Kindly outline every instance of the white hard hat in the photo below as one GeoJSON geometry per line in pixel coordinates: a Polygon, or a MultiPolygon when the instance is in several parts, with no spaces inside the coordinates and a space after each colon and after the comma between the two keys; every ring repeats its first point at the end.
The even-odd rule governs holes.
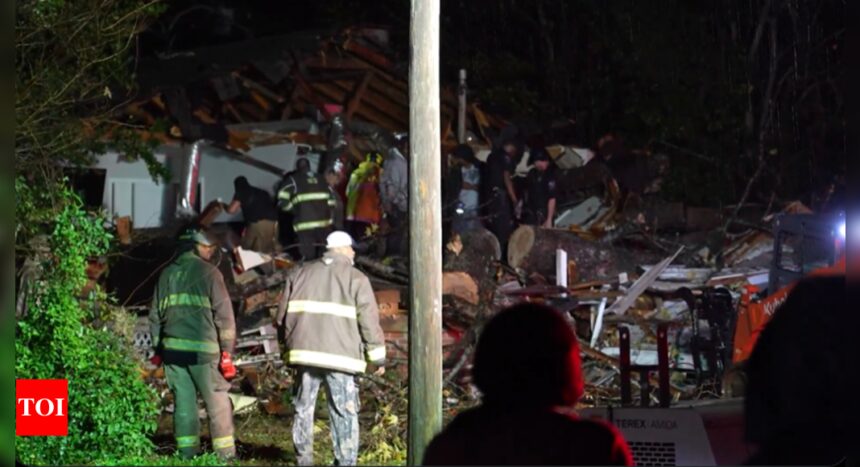
{"type": "Polygon", "coordinates": [[[341,247],[351,247],[353,244],[353,240],[349,234],[345,232],[341,231],[335,231],[327,236],[326,241],[326,248],[329,249],[341,247]]]}

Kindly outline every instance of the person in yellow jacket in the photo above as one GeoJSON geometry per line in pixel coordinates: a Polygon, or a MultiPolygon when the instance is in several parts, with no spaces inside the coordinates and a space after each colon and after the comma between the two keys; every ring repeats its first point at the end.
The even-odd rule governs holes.
{"type": "Polygon", "coordinates": [[[326,238],[327,251],[322,258],[298,268],[288,277],[274,322],[286,347],[285,362],[298,368],[298,383],[294,401],[296,411],[292,432],[299,465],[313,465],[313,413],[320,385],[326,385],[335,455],[338,465],[356,465],[359,440],[358,410],[359,398],[354,375],[365,372],[368,361],[378,366],[374,374],[383,375],[386,352],[383,332],[379,324],[378,307],[368,278],[353,266],[354,251],[352,238],[345,232],[335,231],[326,238]]]}
{"type": "Polygon", "coordinates": [[[382,172],[383,159],[381,153],[368,153],[364,161],[351,173],[346,190],[347,201],[346,206],[346,218],[349,222],[352,234],[360,241],[368,234],[368,230],[372,230],[379,225],[382,218],[382,207],[380,199],[379,183],[382,172]]]}

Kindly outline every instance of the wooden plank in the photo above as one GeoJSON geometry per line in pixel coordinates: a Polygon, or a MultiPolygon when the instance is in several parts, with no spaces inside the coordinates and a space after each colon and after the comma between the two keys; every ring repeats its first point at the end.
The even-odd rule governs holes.
{"type": "Polygon", "coordinates": [[[223,211],[223,205],[216,200],[214,200],[205,207],[203,211],[199,216],[197,221],[201,226],[205,227],[209,227],[214,221],[223,211]]]}
{"type": "Polygon", "coordinates": [[[307,58],[303,61],[303,65],[307,68],[338,69],[341,70],[364,70],[373,69],[369,63],[356,59],[351,56],[339,56],[321,55],[307,58]]]}
{"type": "Polygon", "coordinates": [[[223,105],[224,109],[231,115],[240,123],[246,123],[247,121],[238,111],[232,103],[228,102],[223,105]]]}
{"type": "Polygon", "coordinates": [[[252,121],[266,121],[267,117],[266,113],[256,106],[248,102],[241,102],[237,104],[237,108],[246,114],[250,115],[252,121]]]}
{"type": "Polygon", "coordinates": [[[349,121],[354,113],[361,105],[362,99],[373,76],[373,72],[367,72],[364,76],[360,83],[357,84],[354,92],[347,106],[346,113],[347,122],[349,121]]]}
{"type": "Polygon", "coordinates": [[[264,305],[268,302],[268,291],[261,291],[245,298],[243,304],[243,314],[247,315],[252,313],[264,305]]]}
{"type": "Polygon", "coordinates": [[[235,71],[231,73],[233,77],[237,79],[249,90],[258,92],[266,97],[279,103],[284,103],[285,101],[284,97],[262,85],[250,79],[243,76],[238,72],[235,71]]]}
{"type": "MultiPolygon", "coordinates": [[[[385,99],[379,99],[377,93],[369,92],[364,95],[363,102],[365,104],[361,109],[365,109],[368,105],[385,114],[393,121],[405,123],[408,119],[408,106],[393,105],[385,99]]],[[[328,84],[334,86],[339,90],[348,93],[351,89],[349,81],[336,81],[328,84]]]]}
{"type": "Polygon", "coordinates": [[[372,92],[389,100],[394,104],[408,109],[408,90],[401,90],[391,86],[383,80],[375,79],[370,85],[372,92]]]}
{"type": "Polygon", "coordinates": [[[131,237],[132,229],[131,218],[128,216],[124,216],[117,219],[116,222],[117,234],[121,245],[130,245],[132,241],[131,237]]]}
{"type": "Polygon", "coordinates": [[[267,112],[270,112],[272,107],[270,103],[266,99],[263,95],[255,90],[251,90],[250,95],[252,99],[256,103],[267,112]]]}
{"type": "MultiPolygon", "coordinates": [[[[382,112],[375,108],[375,106],[366,105],[358,109],[356,114],[375,124],[379,125],[388,129],[401,129],[406,127],[405,122],[382,112]]],[[[319,94],[337,102],[343,102],[346,98],[346,92],[341,88],[330,83],[320,84],[314,88],[319,94]]]]}
{"type": "Polygon", "coordinates": [[[281,114],[281,120],[288,120],[296,109],[295,107],[298,105],[298,97],[300,96],[302,89],[300,86],[294,86],[290,96],[281,114]]]}
{"type": "Polygon", "coordinates": [[[410,237],[414,245],[423,245],[410,251],[410,266],[409,377],[408,465],[421,465],[427,445],[442,427],[442,264],[441,199],[441,140],[439,90],[439,32],[440,0],[411,0],[410,44],[412,49],[409,76],[409,124],[410,132],[409,201],[411,208],[409,214],[410,237]]]}
{"type": "Polygon", "coordinates": [[[379,66],[352,52],[350,56],[351,63],[355,63],[356,69],[373,69],[379,77],[392,86],[402,90],[405,92],[408,90],[408,85],[404,79],[393,74],[390,69],[386,69],[379,66]]]}
{"type": "Polygon", "coordinates": [[[197,117],[200,121],[206,124],[213,124],[217,123],[215,119],[210,115],[208,111],[202,108],[194,110],[193,115],[197,117]]]}
{"type": "Polygon", "coordinates": [[[343,45],[344,49],[357,55],[363,59],[387,71],[391,71],[393,68],[393,64],[387,57],[372,50],[349,38],[343,45]]]}
{"type": "MultiPolygon", "coordinates": [[[[327,121],[331,120],[332,116],[327,109],[323,102],[319,98],[312,87],[307,80],[299,66],[295,66],[294,69],[294,78],[303,91],[305,96],[311,101],[324,116],[327,121]]],[[[294,63],[300,63],[294,51],[292,54],[294,63]]]]}
{"type": "Polygon", "coordinates": [[[228,138],[227,145],[235,150],[248,151],[250,148],[247,142],[251,136],[248,132],[244,132],[232,130],[228,130],[228,138]]]}

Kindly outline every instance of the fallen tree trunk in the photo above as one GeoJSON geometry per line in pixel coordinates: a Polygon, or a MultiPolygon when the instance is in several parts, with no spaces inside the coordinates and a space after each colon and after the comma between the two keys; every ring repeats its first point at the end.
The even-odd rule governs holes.
{"type": "Polygon", "coordinates": [[[409,279],[408,274],[392,266],[384,264],[366,257],[360,257],[356,256],[354,260],[355,264],[369,273],[376,275],[381,278],[401,284],[409,284],[409,279]]]}
{"type": "Polygon", "coordinates": [[[479,300],[478,286],[474,279],[465,272],[443,272],[442,283],[442,295],[451,295],[473,305],[479,305],[479,300]]]}
{"type": "Polygon", "coordinates": [[[609,245],[582,239],[576,234],[567,230],[545,229],[524,225],[518,228],[510,237],[508,248],[508,264],[513,267],[522,269],[530,273],[537,273],[547,278],[555,276],[556,249],[561,249],[567,252],[568,258],[575,266],[576,277],[580,280],[596,280],[612,278],[623,272],[633,272],[636,262],[629,251],[609,245]]]}
{"type": "Polygon", "coordinates": [[[499,242],[493,234],[485,229],[481,228],[454,237],[446,246],[443,264],[443,286],[455,300],[451,303],[454,308],[446,307],[450,324],[455,324],[467,329],[483,319],[492,307],[494,294],[497,286],[496,276],[500,254],[499,242]]]}
{"type": "Polygon", "coordinates": [[[497,267],[496,262],[500,259],[501,251],[497,238],[490,232],[482,227],[471,231],[456,235],[446,246],[443,271],[461,271],[467,273],[478,283],[485,276],[494,277],[497,267]]]}

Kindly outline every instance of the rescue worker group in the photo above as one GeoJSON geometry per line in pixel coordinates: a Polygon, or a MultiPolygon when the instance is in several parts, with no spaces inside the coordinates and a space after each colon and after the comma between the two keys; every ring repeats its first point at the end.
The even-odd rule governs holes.
{"type": "MultiPolygon", "coordinates": [[[[284,362],[297,370],[293,402],[296,411],[291,432],[299,465],[313,465],[314,408],[321,385],[326,389],[335,458],[339,465],[356,465],[359,444],[358,397],[355,375],[366,371],[369,363],[375,376],[383,375],[386,351],[375,298],[369,279],[354,266],[354,240],[361,241],[384,217],[388,230],[385,248],[388,253],[403,255],[408,249],[407,214],[407,168],[408,140],[400,137],[383,162],[380,154],[372,154],[350,174],[345,204],[335,189],[344,182],[334,166],[321,176],[311,169],[308,159],[298,158],[295,171],[286,174],[276,190],[276,200],[265,190],[252,186],[244,176],[235,177],[235,198],[221,206],[231,215],[241,209],[245,224],[241,242],[242,248],[270,254],[282,251],[280,226],[288,226],[302,264],[289,272],[273,323],[285,352],[284,362]]],[[[237,370],[231,361],[237,335],[232,303],[221,272],[209,261],[219,247],[210,232],[193,226],[180,235],[177,255],[161,273],[156,285],[149,317],[154,355],[150,361],[157,366],[163,365],[168,385],[174,396],[174,428],[177,451],[186,458],[202,452],[197,397],[202,397],[208,415],[212,448],[222,459],[236,458],[232,405],[228,393],[237,370]]],[[[479,191],[484,199],[490,199],[487,226],[499,238],[504,250],[511,227],[513,206],[519,205],[511,180],[516,145],[509,141],[491,154],[486,164],[478,162],[468,145],[461,145],[453,153],[447,193],[455,199],[459,214],[451,226],[458,234],[480,226],[479,191]]],[[[537,150],[531,157],[536,168],[528,180],[526,215],[532,222],[549,227],[555,209],[555,178],[545,151],[537,150]]]]}
{"type": "MultiPolygon", "coordinates": [[[[335,459],[339,465],[355,465],[358,457],[359,435],[358,411],[359,401],[355,375],[366,371],[370,363],[376,376],[384,374],[386,351],[376,303],[369,279],[354,266],[353,238],[344,231],[334,231],[325,237],[325,251],[321,258],[304,263],[289,273],[274,321],[278,334],[286,349],[285,362],[297,368],[292,435],[299,465],[314,465],[313,454],[314,410],[320,386],[326,387],[335,459]]],[[[174,428],[177,452],[188,459],[201,452],[200,422],[198,415],[198,393],[204,402],[208,417],[212,448],[223,460],[236,458],[236,450],[232,404],[227,392],[237,371],[231,359],[236,340],[236,325],[231,302],[221,272],[209,262],[218,247],[211,233],[191,227],[180,236],[178,255],[161,273],[156,285],[149,317],[154,350],[153,365],[163,365],[168,385],[174,396],[174,428]]]]}

